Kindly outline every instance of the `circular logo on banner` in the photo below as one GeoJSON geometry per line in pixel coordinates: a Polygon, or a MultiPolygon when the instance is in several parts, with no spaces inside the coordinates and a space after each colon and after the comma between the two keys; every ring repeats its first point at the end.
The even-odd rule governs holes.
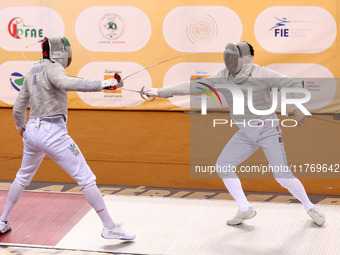
{"type": "Polygon", "coordinates": [[[189,38],[192,42],[193,43],[201,41],[209,41],[214,37],[216,36],[217,26],[216,22],[214,20],[211,16],[207,16],[193,21],[188,27],[188,36],[189,38]]]}
{"type": "Polygon", "coordinates": [[[147,15],[141,10],[135,7],[129,6],[93,6],[82,11],[77,18],[75,26],[75,30],[77,38],[82,46],[91,51],[108,52],[131,52],[139,50],[147,44],[151,36],[151,23],[147,15]]]}
{"type": "Polygon", "coordinates": [[[37,62],[25,61],[9,61],[0,65],[0,100],[9,105],[14,105],[15,102],[21,88],[22,88],[24,81],[24,77],[34,65],[37,62]]]}
{"type": "Polygon", "coordinates": [[[223,6],[181,6],[175,8],[168,13],[163,22],[163,35],[169,46],[178,51],[183,52],[223,52],[223,51],[227,42],[241,41],[243,29],[241,20],[235,11],[223,6]]]}
{"type": "Polygon", "coordinates": [[[119,15],[115,14],[108,14],[101,18],[101,19],[99,23],[100,30],[102,34],[106,39],[113,40],[117,39],[123,34],[125,25],[123,20],[119,15]]]}
{"type": "Polygon", "coordinates": [[[15,90],[20,91],[22,84],[23,86],[24,79],[24,75],[20,74],[22,73],[17,72],[13,72],[10,76],[10,78],[9,79],[12,86],[15,90]]]}
{"type": "Polygon", "coordinates": [[[18,28],[18,26],[22,26],[24,22],[23,23],[23,19],[19,17],[14,17],[16,18],[11,19],[8,25],[8,31],[12,37],[17,39],[21,39],[20,35],[24,32],[22,30],[18,28]]]}

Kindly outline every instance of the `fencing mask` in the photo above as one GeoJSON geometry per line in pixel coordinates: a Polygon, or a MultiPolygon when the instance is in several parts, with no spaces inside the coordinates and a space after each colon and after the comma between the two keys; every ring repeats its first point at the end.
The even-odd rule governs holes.
{"type": "Polygon", "coordinates": [[[252,56],[254,55],[252,47],[247,43],[247,42],[243,41],[242,42],[234,43],[228,43],[225,49],[224,54],[224,61],[227,68],[230,73],[234,74],[240,71],[242,67],[243,63],[242,59],[246,56],[252,56]]]}
{"type": "Polygon", "coordinates": [[[44,58],[48,58],[53,62],[59,62],[65,68],[69,66],[71,62],[72,58],[72,52],[70,44],[67,38],[62,36],[59,36],[55,37],[45,37],[42,43],[43,56],[44,58]]]}

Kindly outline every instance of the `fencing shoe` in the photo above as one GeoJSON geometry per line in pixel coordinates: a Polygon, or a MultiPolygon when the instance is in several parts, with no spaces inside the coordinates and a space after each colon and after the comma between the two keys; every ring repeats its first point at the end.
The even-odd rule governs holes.
{"type": "Polygon", "coordinates": [[[321,226],[325,223],[326,219],[325,220],[325,215],[320,211],[318,210],[314,207],[313,207],[307,211],[307,213],[312,219],[316,225],[321,226]]]}
{"type": "Polygon", "coordinates": [[[8,221],[7,222],[3,221],[0,221],[0,234],[4,234],[10,231],[11,231],[11,227],[8,221]]]}
{"type": "Polygon", "coordinates": [[[251,207],[248,207],[250,208],[246,211],[241,211],[239,210],[235,217],[232,219],[227,221],[227,225],[231,225],[232,226],[240,224],[244,221],[252,218],[256,215],[256,211],[251,207]]]}
{"type": "Polygon", "coordinates": [[[120,224],[117,224],[115,228],[109,229],[105,227],[104,227],[101,233],[101,236],[106,239],[112,239],[127,240],[131,240],[135,239],[135,235],[131,233],[128,232],[122,228],[120,224]]]}

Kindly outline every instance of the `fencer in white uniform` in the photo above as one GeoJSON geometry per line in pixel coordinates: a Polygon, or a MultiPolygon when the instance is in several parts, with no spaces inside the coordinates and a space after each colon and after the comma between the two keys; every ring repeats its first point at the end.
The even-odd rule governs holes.
{"type": "MultiPolygon", "coordinates": [[[[152,88],[146,91],[145,94],[150,97],[163,97],[167,98],[177,95],[200,94],[204,93],[202,88],[206,88],[201,84],[209,85],[217,91],[221,92],[230,107],[230,115],[234,122],[238,124],[239,130],[230,140],[224,148],[217,160],[216,165],[232,171],[222,172],[219,173],[226,187],[235,200],[239,209],[235,217],[227,221],[227,225],[237,225],[255,216],[256,212],[250,205],[246,198],[239,179],[236,173],[232,170],[249,157],[261,146],[272,168],[275,179],[294,196],[301,202],[309,215],[317,225],[323,225],[325,221],[325,216],[310,201],[302,184],[292,173],[288,167],[283,141],[281,136],[282,132],[275,112],[264,115],[256,115],[249,108],[247,103],[248,99],[247,91],[250,86],[252,89],[252,100],[254,108],[258,110],[266,110],[271,108],[272,104],[272,98],[270,92],[271,88],[302,88],[302,84],[296,80],[287,77],[270,69],[253,64],[254,48],[248,43],[244,41],[236,43],[229,43],[226,47],[224,53],[224,60],[226,67],[215,74],[197,81],[185,82],[166,87],[160,89],[152,88]],[[230,84],[242,90],[244,97],[244,114],[240,115],[233,114],[233,96],[230,90],[219,88],[217,84],[230,84]],[[248,125],[248,120],[254,120],[258,120],[258,126],[253,122],[248,125]]],[[[294,114],[299,126],[303,125],[305,116],[301,110],[295,109],[294,114]]]]}
{"type": "Polygon", "coordinates": [[[136,237],[132,234],[127,232],[118,224],[113,221],[106,207],[101,194],[96,184],[96,178],[76,143],[68,134],[66,125],[68,105],[67,91],[101,91],[105,89],[111,90],[123,86],[117,74],[115,78],[103,81],[68,77],[64,69],[70,65],[72,57],[71,47],[66,37],[58,36],[45,38],[42,43],[43,58],[33,67],[25,77],[23,85],[13,108],[14,119],[16,126],[23,138],[24,148],[21,166],[10,188],[6,203],[0,219],[0,235],[11,230],[9,219],[12,209],[21,196],[26,186],[29,185],[43,159],[47,155],[70,175],[80,186],[88,202],[95,209],[103,224],[102,237],[109,239],[131,240],[136,237]],[[30,106],[29,120],[26,123],[26,110],[30,106]]]}

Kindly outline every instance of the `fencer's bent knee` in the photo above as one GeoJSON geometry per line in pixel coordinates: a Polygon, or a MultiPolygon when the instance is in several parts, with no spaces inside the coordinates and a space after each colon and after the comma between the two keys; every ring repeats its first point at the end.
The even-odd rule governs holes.
{"type": "Polygon", "coordinates": [[[85,192],[94,188],[97,188],[96,181],[91,181],[91,182],[85,185],[80,185],[82,191],[85,192]]]}
{"type": "Polygon", "coordinates": [[[273,174],[277,182],[283,187],[287,189],[292,183],[296,178],[290,170],[286,170],[288,171],[273,171],[273,174]]]}
{"type": "Polygon", "coordinates": [[[226,163],[221,160],[218,159],[215,165],[215,171],[219,176],[221,178],[237,178],[236,170],[236,166],[234,164],[226,163]]]}
{"type": "Polygon", "coordinates": [[[294,177],[290,178],[275,178],[278,183],[283,187],[287,189],[289,188],[296,179],[297,178],[294,177]]]}
{"type": "Polygon", "coordinates": [[[15,181],[22,186],[25,187],[29,185],[29,182],[27,185],[27,182],[23,182],[16,177],[14,181],[15,181]]]}
{"type": "Polygon", "coordinates": [[[20,185],[21,185],[25,187],[29,185],[31,182],[35,173],[36,172],[24,172],[19,170],[16,175],[15,181],[16,179],[17,181],[20,185]]]}

